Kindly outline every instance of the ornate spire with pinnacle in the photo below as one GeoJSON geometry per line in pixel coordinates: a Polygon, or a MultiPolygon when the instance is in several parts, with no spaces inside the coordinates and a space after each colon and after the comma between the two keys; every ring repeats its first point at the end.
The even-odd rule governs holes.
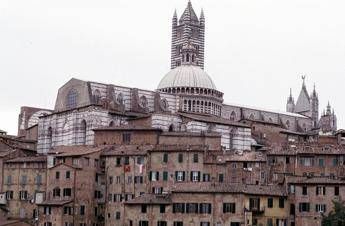
{"type": "Polygon", "coordinates": [[[196,15],[192,5],[191,1],[189,0],[187,6],[182,14],[178,20],[177,16],[176,9],[173,17],[172,30],[172,34],[171,57],[171,70],[185,63],[187,55],[182,53],[182,49],[186,51],[186,46],[192,47],[193,54],[188,56],[195,60],[193,60],[193,64],[200,67],[204,70],[204,51],[205,24],[205,20],[203,10],[201,11],[200,18],[196,15]]]}

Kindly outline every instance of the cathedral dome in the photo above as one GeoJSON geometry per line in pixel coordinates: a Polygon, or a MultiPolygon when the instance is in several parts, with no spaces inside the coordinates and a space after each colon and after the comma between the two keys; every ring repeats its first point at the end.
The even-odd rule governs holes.
{"type": "Polygon", "coordinates": [[[204,88],[209,89],[216,90],[216,87],[213,82],[209,75],[203,70],[200,67],[192,65],[183,65],[173,69],[163,77],[158,86],[159,91],[160,90],[166,88],[181,87],[185,87],[204,88]]]}

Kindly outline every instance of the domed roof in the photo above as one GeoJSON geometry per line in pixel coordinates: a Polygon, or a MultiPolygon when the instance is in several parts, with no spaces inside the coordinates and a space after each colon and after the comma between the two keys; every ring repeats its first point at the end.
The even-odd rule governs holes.
{"type": "Polygon", "coordinates": [[[200,67],[191,65],[183,65],[173,69],[167,74],[166,74],[160,82],[158,86],[158,90],[159,89],[174,87],[187,87],[204,88],[216,90],[216,87],[213,82],[209,75],[203,70],[200,67]]]}

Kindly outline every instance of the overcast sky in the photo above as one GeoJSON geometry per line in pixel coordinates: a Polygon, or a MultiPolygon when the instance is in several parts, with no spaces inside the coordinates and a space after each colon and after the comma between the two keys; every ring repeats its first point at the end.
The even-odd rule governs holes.
{"type": "MultiPolygon", "coordinates": [[[[187,4],[187,0],[58,0],[0,0],[0,128],[12,134],[16,133],[20,106],[32,106],[46,108],[53,108],[58,88],[73,77],[81,79],[154,90],[161,79],[170,69],[171,20],[175,7],[179,17],[187,4]]],[[[290,86],[296,101],[301,88],[301,74],[307,74],[307,88],[310,93],[315,82],[319,95],[320,110],[324,109],[329,99],[338,117],[338,127],[345,127],[343,96],[345,68],[345,0],[193,0],[192,5],[199,16],[201,7],[205,10],[206,26],[205,69],[213,79],[218,89],[225,93],[224,98],[226,103],[237,103],[271,109],[284,110],[290,86]]]]}

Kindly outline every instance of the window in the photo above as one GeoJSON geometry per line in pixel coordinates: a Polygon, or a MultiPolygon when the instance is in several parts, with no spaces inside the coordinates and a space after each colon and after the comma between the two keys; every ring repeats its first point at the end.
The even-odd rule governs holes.
{"type": "Polygon", "coordinates": [[[121,213],[117,211],[115,214],[115,219],[118,220],[121,218],[121,213]]]}
{"type": "Polygon", "coordinates": [[[236,211],[236,203],[223,203],[223,213],[235,213],[236,211]]]}
{"type": "Polygon", "coordinates": [[[55,178],[58,179],[60,178],[60,172],[57,171],[55,174],[55,178]]]}
{"type": "Polygon", "coordinates": [[[163,173],[163,181],[167,181],[168,179],[168,173],[169,172],[165,171],[163,173]]]}
{"type": "Polygon", "coordinates": [[[267,221],[267,226],[273,226],[273,219],[272,218],[268,218],[267,221]]]}
{"type": "Polygon", "coordinates": [[[240,223],[238,222],[232,222],[231,221],[230,226],[240,226],[240,223]]]}
{"type": "Polygon", "coordinates": [[[139,221],[139,226],[149,226],[148,221],[139,221]]]}
{"type": "Polygon", "coordinates": [[[286,164],[290,164],[290,157],[286,157],[286,164]]]}
{"type": "Polygon", "coordinates": [[[86,206],[82,205],[80,207],[80,215],[85,215],[85,207],[86,206]]]}
{"type": "Polygon", "coordinates": [[[209,203],[200,203],[199,208],[199,213],[202,214],[211,214],[212,205],[209,203]]]}
{"type": "Polygon", "coordinates": [[[6,184],[10,185],[11,183],[12,185],[12,176],[10,175],[7,176],[6,184]]]}
{"type": "Polygon", "coordinates": [[[20,177],[22,178],[21,179],[20,183],[21,185],[25,185],[27,182],[27,177],[28,176],[24,175],[20,177]]]}
{"type": "Polygon", "coordinates": [[[198,163],[199,161],[199,159],[198,154],[194,153],[196,154],[193,154],[193,161],[194,163],[198,163]]]}
{"type": "Polygon", "coordinates": [[[309,212],[310,210],[310,204],[308,203],[299,203],[299,212],[309,212]]]}
{"type": "Polygon", "coordinates": [[[181,163],[183,162],[183,155],[184,154],[180,153],[178,155],[178,162],[181,163]]]}
{"type": "Polygon", "coordinates": [[[127,155],[124,159],[124,165],[129,165],[129,157],[127,155]]]}
{"type": "Polygon", "coordinates": [[[200,226],[210,226],[210,222],[200,222],[200,226]]]}
{"type": "Polygon", "coordinates": [[[157,194],[162,194],[163,190],[163,187],[153,187],[152,189],[152,193],[157,194]]]}
{"type": "Polygon", "coordinates": [[[157,224],[157,226],[167,226],[167,222],[165,221],[158,221],[157,224]]]}
{"type": "Polygon", "coordinates": [[[8,200],[12,200],[13,198],[13,191],[6,191],[6,199],[8,200]]]}
{"type": "Polygon", "coordinates": [[[316,204],[315,207],[315,211],[321,213],[322,213],[326,212],[326,205],[324,204],[316,204]]]}
{"type": "Polygon", "coordinates": [[[80,139],[80,143],[83,145],[87,144],[86,143],[86,137],[87,129],[87,125],[85,120],[82,120],[80,128],[80,135],[81,133],[80,139]]]}
{"type": "Polygon", "coordinates": [[[193,182],[199,182],[200,180],[200,172],[198,171],[192,171],[190,175],[192,183],[193,182]]]}
{"type": "Polygon", "coordinates": [[[316,189],[316,195],[325,195],[326,193],[326,187],[324,186],[317,186],[316,189]]]}
{"type": "Polygon", "coordinates": [[[224,182],[224,174],[219,174],[218,177],[219,182],[222,182],[220,183],[224,182]]]}
{"type": "Polygon", "coordinates": [[[338,164],[338,159],[336,158],[334,158],[332,162],[333,164],[333,166],[337,166],[338,164]]]}
{"type": "Polygon", "coordinates": [[[324,166],[324,159],[321,159],[320,157],[319,162],[319,166],[322,167],[324,166]]]}
{"type": "Polygon", "coordinates": [[[63,191],[63,196],[69,196],[70,197],[72,192],[71,189],[72,188],[64,188],[63,191]]]}
{"type": "Polygon", "coordinates": [[[165,153],[163,155],[163,163],[168,163],[168,155],[169,154],[165,153]]]}
{"type": "Polygon", "coordinates": [[[285,201],[283,197],[279,197],[279,208],[284,208],[285,201]]]}
{"type": "MultiPolygon", "coordinates": [[[[135,176],[134,179],[134,183],[137,184],[142,184],[143,182],[143,176],[135,176]]],[[[164,177],[164,174],[163,175],[164,177]]]]}
{"type": "Polygon", "coordinates": [[[149,177],[150,181],[159,181],[159,172],[155,171],[150,171],[150,173],[149,177]]]}
{"type": "Polygon", "coordinates": [[[58,188],[54,188],[53,191],[53,197],[60,197],[60,188],[56,187],[58,188]]]}
{"type": "Polygon", "coordinates": [[[43,211],[44,215],[51,215],[51,207],[49,206],[45,206],[44,209],[44,213],[43,211]]]}
{"type": "Polygon", "coordinates": [[[147,213],[147,205],[143,204],[142,206],[141,204],[141,213],[147,213]]]}
{"type": "Polygon", "coordinates": [[[137,164],[140,165],[144,164],[144,157],[140,156],[138,157],[137,158],[137,164]]]}
{"type": "Polygon", "coordinates": [[[203,174],[203,182],[210,182],[210,174],[203,174]]]}
{"type": "Polygon", "coordinates": [[[131,140],[131,134],[129,133],[123,133],[122,135],[123,143],[125,144],[129,144],[131,140]]]}
{"type": "Polygon", "coordinates": [[[41,185],[42,183],[42,175],[36,175],[35,180],[35,184],[37,185],[41,185]]]}
{"type": "Polygon", "coordinates": [[[114,194],[113,201],[116,202],[122,202],[122,195],[120,194],[114,194]]]}
{"type": "Polygon", "coordinates": [[[173,226],[183,226],[183,222],[181,221],[174,221],[173,224],[173,226]]]}
{"type": "Polygon", "coordinates": [[[250,198],[249,201],[249,207],[250,211],[256,211],[260,210],[260,199],[258,198],[250,198]]]}
{"type": "Polygon", "coordinates": [[[72,89],[70,90],[69,91],[67,95],[66,104],[67,109],[77,108],[75,107],[77,107],[77,102],[78,94],[76,90],[72,89]]]}
{"type": "Polygon", "coordinates": [[[173,203],[173,213],[184,213],[185,211],[185,204],[183,203],[173,203]]]}
{"type": "Polygon", "coordinates": [[[66,171],[66,179],[70,179],[70,171],[66,171]]]}
{"type": "Polygon", "coordinates": [[[312,157],[301,157],[300,160],[300,165],[304,166],[309,167],[314,165],[314,158],[312,157]]]}
{"type": "Polygon", "coordinates": [[[273,198],[269,198],[267,199],[268,203],[267,201],[267,207],[269,208],[273,208],[273,198]]]}
{"type": "Polygon", "coordinates": [[[20,191],[19,194],[20,200],[27,200],[28,196],[28,192],[26,191],[20,191]]]}
{"type": "Polygon", "coordinates": [[[44,226],[52,226],[52,222],[44,222],[44,226]]]}
{"type": "Polygon", "coordinates": [[[335,196],[339,196],[339,186],[335,186],[334,189],[334,194],[335,196]]]}
{"type": "Polygon", "coordinates": [[[178,183],[179,182],[185,181],[185,172],[183,171],[176,171],[175,174],[175,179],[178,183]]]}
{"type": "Polygon", "coordinates": [[[160,207],[160,213],[165,213],[166,211],[166,206],[161,204],[160,207]]]}
{"type": "Polygon", "coordinates": [[[302,195],[307,195],[308,194],[307,190],[307,186],[303,186],[302,189],[302,195]]]}
{"type": "Polygon", "coordinates": [[[121,159],[122,158],[118,157],[116,159],[116,165],[117,167],[121,166],[121,159]]]}
{"type": "Polygon", "coordinates": [[[64,215],[73,215],[73,208],[68,206],[66,206],[62,209],[64,210],[64,215]]]}
{"type": "Polygon", "coordinates": [[[113,183],[113,177],[111,176],[110,175],[108,180],[110,185],[111,184],[113,183]]]}
{"type": "Polygon", "coordinates": [[[186,206],[186,213],[198,213],[198,203],[187,203],[186,206]]]}

